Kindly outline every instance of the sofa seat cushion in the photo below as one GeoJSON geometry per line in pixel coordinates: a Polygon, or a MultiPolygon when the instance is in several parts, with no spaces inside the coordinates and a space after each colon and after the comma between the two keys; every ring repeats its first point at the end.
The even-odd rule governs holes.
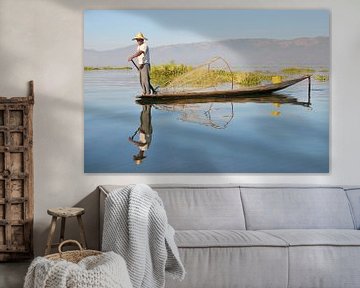
{"type": "Polygon", "coordinates": [[[290,229],[288,230],[262,230],[262,232],[275,237],[284,241],[290,246],[320,246],[324,245],[335,246],[360,246],[360,231],[356,230],[346,229],[290,229]]]}
{"type": "Polygon", "coordinates": [[[264,232],[258,231],[230,230],[180,230],[176,232],[175,237],[175,241],[179,248],[184,248],[217,247],[241,247],[264,246],[274,246],[287,247],[288,245],[286,242],[276,237],[264,232]]]}
{"type": "Polygon", "coordinates": [[[288,251],[289,247],[263,246],[253,247],[197,247],[179,248],[179,254],[186,271],[185,279],[182,281],[174,280],[169,274],[166,280],[166,288],[266,288],[287,288],[288,282],[288,251]]]}

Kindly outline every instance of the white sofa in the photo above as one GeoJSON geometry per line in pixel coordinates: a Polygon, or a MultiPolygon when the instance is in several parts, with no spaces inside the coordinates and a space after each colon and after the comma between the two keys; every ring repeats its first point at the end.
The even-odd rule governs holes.
{"type": "MultiPolygon", "coordinates": [[[[294,187],[274,186],[270,187],[233,185],[215,186],[203,185],[154,185],[153,187],[162,198],[169,222],[176,230],[176,240],[187,274],[184,281],[179,282],[169,279],[166,283],[166,288],[225,288],[229,287],[286,288],[339,288],[344,287],[351,288],[360,287],[360,212],[360,188],[345,189],[341,187],[294,187]]],[[[100,218],[103,213],[103,202],[106,197],[116,186],[100,186],[100,218]]]]}

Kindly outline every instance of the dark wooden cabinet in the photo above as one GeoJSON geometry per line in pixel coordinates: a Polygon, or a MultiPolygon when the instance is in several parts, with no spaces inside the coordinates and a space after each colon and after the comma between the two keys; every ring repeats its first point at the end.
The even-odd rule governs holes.
{"type": "Polygon", "coordinates": [[[0,97],[0,262],[29,258],[33,255],[33,205],[33,157],[32,153],[33,139],[33,128],[32,121],[34,98],[33,82],[31,80],[30,85],[30,95],[26,97],[0,97]]]}

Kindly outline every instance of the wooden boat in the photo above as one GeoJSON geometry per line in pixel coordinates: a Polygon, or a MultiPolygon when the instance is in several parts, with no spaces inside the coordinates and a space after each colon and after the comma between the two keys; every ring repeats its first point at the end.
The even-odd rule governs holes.
{"type": "Polygon", "coordinates": [[[204,91],[192,91],[173,93],[158,92],[157,94],[151,95],[142,95],[137,97],[137,99],[145,100],[159,100],[182,99],[194,99],[207,97],[224,98],[243,97],[247,97],[250,95],[259,95],[264,96],[264,94],[271,95],[272,92],[278,91],[286,88],[307,79],[309,80],[309,90],[310,88],[310,75],[306,75],[301,77],[289,80],[286,80],[279,83],[273,84],[268,84],[259,86],[228,90],[204,91]]]}
{"type": "Polygon", "coordinates": [[[143,97],[136,100],[136,103],[140,105],[190,105],[194,104],[217,103],[265,103],[288,104],[297,105],[307,107],[311,107],[311,101],[309,93],[308,96],[307,101],[300,101],[296,98],[283,94],[278,93],[274,94],[253,94],[240,97],[223,97],[205,96],[191,99],[191,98],[163,98],[156,99],[152,97],[143,97]]]}

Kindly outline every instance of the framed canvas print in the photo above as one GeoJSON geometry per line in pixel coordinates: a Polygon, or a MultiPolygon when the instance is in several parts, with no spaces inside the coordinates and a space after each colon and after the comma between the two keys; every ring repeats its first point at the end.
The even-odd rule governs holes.
{"type": "Polygon", "coordinates": [[[84,163],[84,172],[89,173],[329,173],[330,31],[329,26],[330,16],[327,10],[85,10],[84,15],[84,163]]]}

